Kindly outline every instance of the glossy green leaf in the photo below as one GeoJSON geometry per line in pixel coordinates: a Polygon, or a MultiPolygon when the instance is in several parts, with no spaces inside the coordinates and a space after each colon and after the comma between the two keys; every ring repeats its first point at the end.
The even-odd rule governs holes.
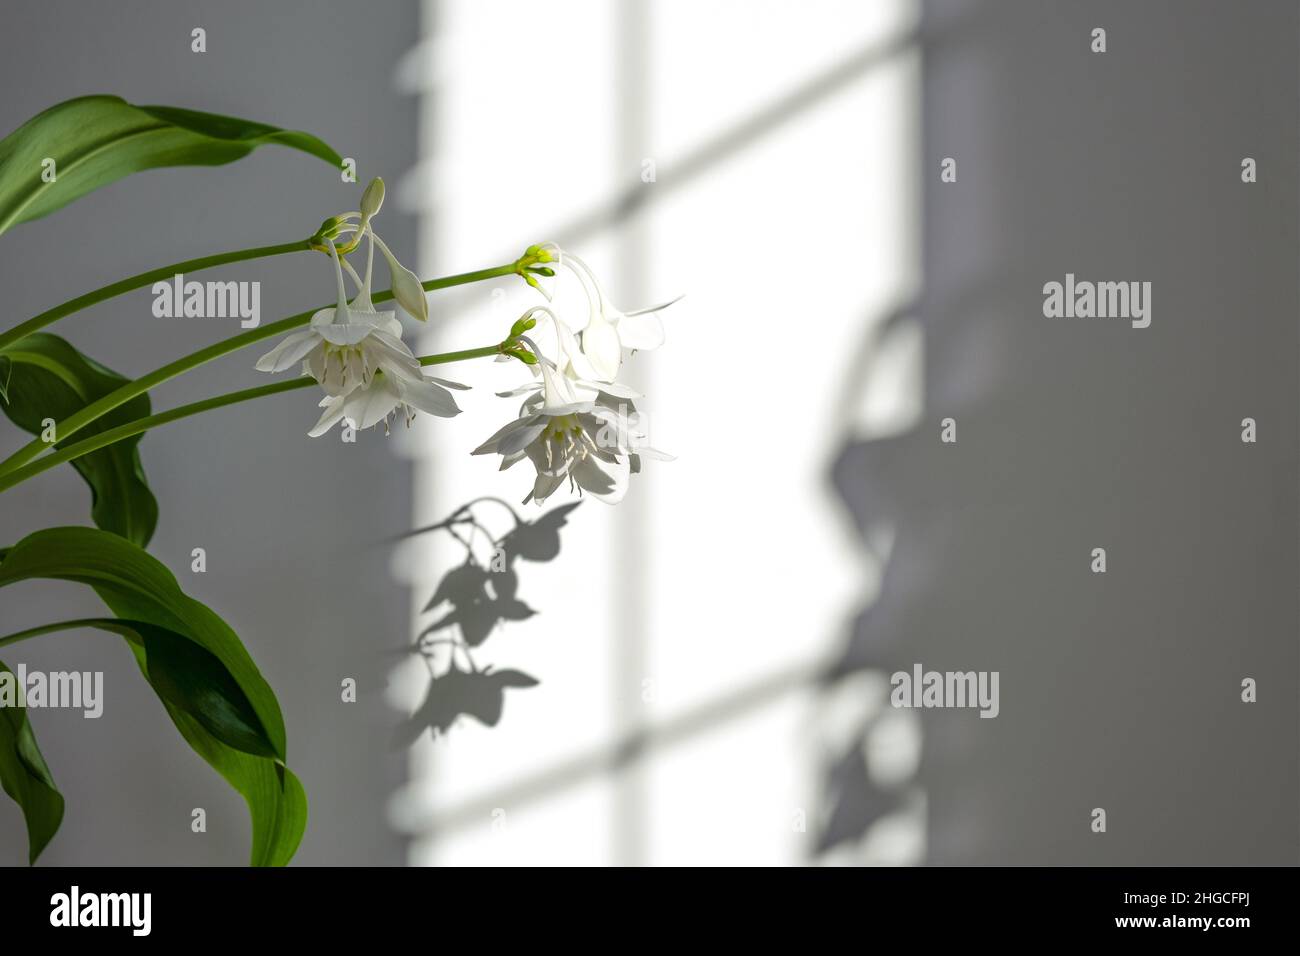
{"type": "Polygon", "coordinates": [[[305,830],[308,809],[306,793],[296,776],[282,763],[249,755],[223,745],[203,729],[193,718],[164,702],[173,722],[187,742],[243,796],[249,807],[252,823],[252,845],[250,859],[252,866],[287,866],[296,851],[305,830]]]}
{"type": "MultiPolygon", "coordinates": [[[[59,828],[64,812],[64,801],[55,784],[37,744],[24,707],[21,703],[21,688],[16,688],[20,703],[15,706],[0,705],[0,786],[22,808],[28,833],[29,861],[34,863],[59,828]]],[[[16,687],[16,677],[3,677],[13,673],[0,661],[0,680],[7,680],[16,687]]]]}
{"type": "Polygon", "coordinates": [[[0,141],[0,234],[14,225],[47,215],[89,192],[133,173],[152,168],[188,165],[221,165],[243,158],[260,145],[276,144],[299,149],[339,168],[342,159],[331,147],[312,135],[236,118],[170,107],[132,105],[113,95],[94,95],[69,100],[41,112],[0,141]],[[47,160],[55,161],[50,175],[47,160]]]}
{"type": "MultiPolygon", "coordinates": [[[[167,711],[187,742],[243,795],[251,810],[253,837],[252,860],[253,865],[283,865],[293,856],[306,825],[306,796],[300,783],[285,766],[285,732],[277,701],[234,631],[208,607],[184,594],[170,572],[147,552],[116,535],[92,528],[66,527],[34,532],[0,555],[0,586],[38,577],[76,581],[91,586],[118,619],[151,625],[186,637],[215,656],[244,694],[275,757],[258,757],[235,748],[215,736],[192,712],[160,691],[167,711]]],[[[148,640],[130,642],[143,669],[149,675],[148,640]]]]}
{"type": "Polygon", "coordinates": [[[200,645],[172,631],[143,622],[117,621],[113,625],[103,624],[108,629],[126,628],[139,637],[144,659],[142,667],[148,680],[166,704],[194,718],[207,733],[233,749],[258,757],[275,758],[279,756],[262,723],[246,694],[218,657],[200,645]]]}
{"type": "MultiPolygon", "coordinates": [[[[13,345],[3,356],[8,375],[7,397],[0,401],[0,406],[13,422],[32,435],[42,435],[44,420],[63,421],[81,408],[126,384],[128,379],[86,357],[60,337],[44,332],[31,334],[13,345]]],[[[90,485],[92,496],[91,516],[96,525],[144,547],[151,539],[158,517],[158,505],[146,481],[138,449],[141,436],[133,436],[73,460],[71,464],[90,485]]],[[[77,441],[152,413],[148,394],[141,394],[93,422],[68,440],[77,441]]]]}
{"type": "Polygon", "coordinates": [[[132,646],[144,675],[164,703],[191,717],[216,739],[237,750],[257,756],[276,758],[278,754],[253,706],[239,683],[216,655],[181,633],[146,622],[114,618],[91,618],[61,622],[23,632],[25,637],[77,628],[94,628],[124,636],[132,646]]]}

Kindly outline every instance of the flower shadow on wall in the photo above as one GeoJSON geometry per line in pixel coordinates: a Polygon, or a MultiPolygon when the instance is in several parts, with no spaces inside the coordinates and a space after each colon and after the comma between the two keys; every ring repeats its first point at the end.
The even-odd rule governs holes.
{"type": "Polygon", "coordinates": [[[473,717],[488,727],[496,726],[502,716],[507,689],[535,687],[540,681],[518,670],[499,670],[475,661],[474,653],[504,622],[525,620],[537,613],[518,596],[520,563],[552,561],[560,552],[560,530],[580,501],[556,507],[532,521],[525,521],[507,502],[496,498],[482,498],[466,503],[441,522],[407,533],[406,538],[437,530],[453,536],[465,549],[465,561],[446,572],[422,612],[435,618],[420,630],[407,652],[420,655],[428,669],[430,681],[424,701],[394,732],[394,749],[412,746],[429,729],[435,737],[447,733],[461,716],[473,717]],[[507,511],[515,524],[505,535],[495,537],[476,510],[490,504],[507,511]]]}
{"type": "Polygon", "coordinates": [[[848,851],[852,862],[861,862],[865,844],[875,827],[915,807],[918,790],[913,772],[894,780],[878,764],[880,755],[869,744],[893,714],[887,706],[877,710],[863,704],[874,697],[869,674],[882,682],[906,660],[909,631],[898,623],[895,545],[905,517],[894,482],[897,463],[919,439],[914,423],[895,422],[882,433],[878,426],[863,436],[853,424],[866,385],[891,380],[885,369],[892,349],[919,318],[918,305],[909,302],[870,322],[857,348],[849,379],[844,382],[840,409],[845,431],[830,466],[830,484],[850,520],[863,560],[875,566],[881,581],[878,593],[857,610],[849,625],[849,638],[838,656],[820,673],[816,687],[827,713],[838,713],[837,728],[826,727],[828,746],[821,762],[821,809],[809,850],[813,859],[826,860],[834,853],[848,851]],[[836,707],[848,699],[852,707],[836,707]]]}

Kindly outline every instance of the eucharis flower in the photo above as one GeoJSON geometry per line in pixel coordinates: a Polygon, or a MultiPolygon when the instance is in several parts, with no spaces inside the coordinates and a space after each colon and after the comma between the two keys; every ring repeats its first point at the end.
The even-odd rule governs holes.
{"type": "MultiPolygon", "coordinates": [[[[527,310],[516,323],[516,328],[527,330],[538,326],[539,319],[549,319],[553,329],[559,356],[555,367],[568,381],[579,396],[594,399],[599,391],[614,397],[637,398],[640,394],[612,380],[604,380],[583,350],[579,337],[550,307],[536,306],[527,310]]],[[[534,381],[511,391],[498,393],[502,397],[510,397],[540,390],[543,386],[541,375],[543,363],[529,366],[535,377],[534,381]]]]}
{"type": "MultiPolygon", "coordinates": [[[[374,242],[372,233],[366,273],[352,302],[346,301],[341,259],[332,239],[326,239],[335,265],[338,294],[338,305],[320,310],[311,318],[309,328],[291,334],[255,364],[260,371],[281,372],[301,361],[304,373],[312,375],[327,393],[320,404],[325,410],[309,434],[317,438],[341,420],[360,430],[387,420],[395,411],[404,415],[408,426],[417,409],[439,417],[452,417],[460,411],[446,387],[465,388],[455,383],[425,377],[418,359],[401,340],[402,329],[393,311],[376,311],[370,296],[374,242]]],[[[357,279],[350,265],[347,270],[357,279]]]]}
{"type": "Polygon", "coordinates": [[[581,350],[597,379],[607,382],[614,382],[626,353],[654,349],[663,344],[665,336],[662,322],[657,313],[678,301],[674,299],[656,306],[624,312],[610,303],[592,270],[582,259],[565,251],[553,243],[547,243],[538,248],[547,258],[541,261],[552,261],[574,274],[582,285],[589,303],[589,319],[580,334],[581,350]]]}
{"type": "Polygon", "coordinates": [[[594,384],[573,381],[558,370],[529,342],[539,357],[540,380],[506,395],[530,393],[516,418],[484,442],[473,454],[500,454],[502,471],[527,457],[537,472],[533,489],[524,500],[541,503],[568,480],[571,490],[588,493],[605,503],[617,503],[624,496],[630,474],[640,471],[641,457],[669,457],[644,445],[645,437],[625,388],[608,384],[619,392],[615,395],[594,384]]]}

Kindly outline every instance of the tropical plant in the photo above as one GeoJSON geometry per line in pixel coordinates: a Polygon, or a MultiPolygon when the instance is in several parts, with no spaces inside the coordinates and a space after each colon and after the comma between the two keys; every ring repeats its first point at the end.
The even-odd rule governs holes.
{"type": "MultiPolygon", "coordinates": [[[[70,299],[0,333],[0,408],[33,439],[0,463],[0,493],[67,462],[90,485],[90,526],[40,529],[0,552],[0,588],[32,579],[59,579],[88,585],[108,609],[105,616],[48,623],[0,637],[0,647],[70,628],[92,628],[124,639],[184,740],[246,799],[252,819],[252,865],[284,865],[294,856],[307,824],[307,794],[288,764],[284,724],[275,696],[237,635],[216,612],[185,593],[167,568],[146,551],[160,514],[137,447],[145,431],[222,407],[314,385],[323,389],[321,418],[308,434],[320,436],[337,424],[357,430],[422,412],[443,418],[460,412],[450,390],[465,387],[426,375],[426,367],[483,358],[520,362],[531,371],[521,413],[477,451],[501,454],[503,468],[527,458],[537,471],[530,498],[541,502],[564,483],[616,502],[648,449],[632,401],[637,396],[614,380],[630,351],[658,346],[663,333],[654,309],[624,313],[612,308],[587,265],[550,244],[530,246],[519,259],[471,272],[423,281],[403,265],[373,229],[385,195],[378,178],[366,187],[355,211],[329,217],[308,237],[164,265],[70,299]],[[336,277],[333,303],[238,333],[134,378],[106,368],[45,328],[60,320],[140,287],[165,287],[173,277],[242,261],[311,252],[326,254],[336,277]],[[499,341],[458,351],[416,357],[405,344],[395,312],[377,308],[392,299],[416,320],[428,319],[427,292],[515,274],[550,297],[541,280],[555,278],[559,266],[579,279],[590,307],[583,332],[575,333],[548,305],[528,309],[499,341]],[[269,373],[301,368],[300,376],[155,412],[148,393],[158,385],[245,347],[279,335],[287,336],[256,364],[269,373]],[[393,288],[372,291],[374,248],[386,259],[393,288]],[[557,348],[549,359],[529,334],[548,319],[557,348]],[[363,277],[346,258],[364,244],[367,258],[363,277]],[[358,288],[348,299],[345,273],[358,288]]],[[[133,173],[164,166],[212,166],[235,162],[265,144],[289,147],[345,171],[348,167],[331,147],[310,134],[192,110],[130,104],[117,97],[98,95],[69,100],[44,111],[0,141],[0,233],[59,210],[88,193],[133,173]]],[[[61,826],[65,801],[37,745],[23,688],[7,666],[0,662],[0,784],[24,813],[33,863],[61,826]]]]}

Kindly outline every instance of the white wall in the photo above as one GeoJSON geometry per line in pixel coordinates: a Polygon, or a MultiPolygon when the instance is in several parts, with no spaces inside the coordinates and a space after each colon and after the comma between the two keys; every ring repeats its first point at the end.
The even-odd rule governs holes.
{"type": "MultiPolygon", "coordinates": [[[[542,684],[507,696],[503,721],[491,730],[465,719],[445,738],[412,750],[412,784],[393,798],[392,819],[411,836],[414,863],[790,863],[805,860],[810,837],[794,824],[800,810],[815,819],[820,722],[806,680],[838,644],[872,577],[828,488],[827,466],[852,419],[843,411],[864,327],[914,292],[918,274],[916,151],[917,54],[906,46],[916,4],[697,2],[535,4],[441,0],[426,5],[426,41],[398,70],[423,96],[423,161],[399,193],[424,213],[424,275],[456,272],[513,258],[529,243],[555,238],[596,267],[615,302],[629,308],[686,293],[665,315],[669,343],[633,359],[631,380],[646,393],[652,443],[679,456],[671,463],[650,462],[615,509],[589,500],[572,515],[557,562],[525,567],[519,594],[543,613],[491,637],[476,659],[527,671],[542,684]],[[644,731],[643,758],[619,762],[616,742],[644,731]],[[607,215],[622,199],[643,205],[627,218],[607,215]],[[655,162],[656,181],[642,182],[645,158],[655,162]]],[[[431,523],[480,493],[519,501],[531,485],[522,468],[498,474],[495,461],[466,454],[515,410],[490,392],[519,382],[517,365],[451,369],[477,388],[463,404],[473,413],[402,437],[418,468],[415,525],[431,523]]],[[[425,351],[494,342],[527,305],[542,301],[519,281],[504,281],[433,299],[436,316],[425,351]]],[[[394,570],[414,586],[417,611],[461,549],[444,537],[426,536],[398,554],[394,570]]],[[[394,703],[412,708],[428,681],[415,663],[394,682],[394,703]]],[[[914,840],[884,857],[915,858],[914,840]]]]}

